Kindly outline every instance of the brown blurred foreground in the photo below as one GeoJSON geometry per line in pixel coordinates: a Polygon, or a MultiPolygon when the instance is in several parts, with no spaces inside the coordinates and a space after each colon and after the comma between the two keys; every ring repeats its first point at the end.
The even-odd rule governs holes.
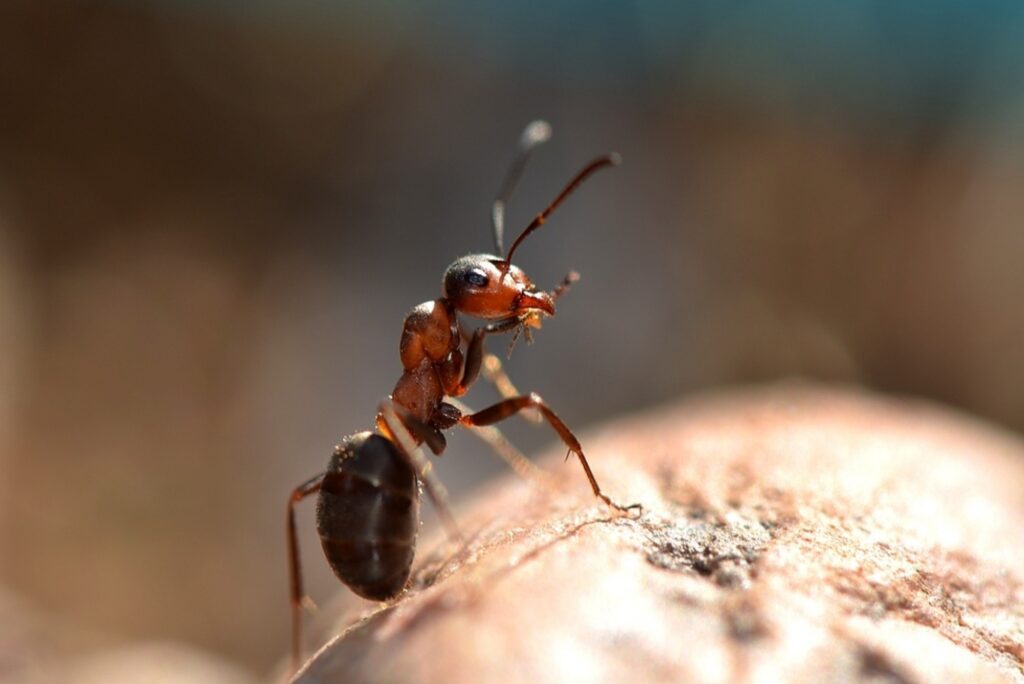
{"type": "Polygon", "coordinates": [[[999,431],[931,405],[882,399],[861,393],[782,384],[762,390],[720,394],[618,422],[583,438],[604,488],[624,502],[642,501],[647,510],[638,518],[616,516],[587,497],[586,482],[575,463],[559,464],[560,452],[547,461],[568,494],[556,495],[511,479],[489,490],[458,516],[471,541],[461,550],[424,542],[411,590],[393,606],[342,610],[337,635],[306,665],[299,682],[661,681],[684,682],[1024,681],[1024,444],[999,431]]]}

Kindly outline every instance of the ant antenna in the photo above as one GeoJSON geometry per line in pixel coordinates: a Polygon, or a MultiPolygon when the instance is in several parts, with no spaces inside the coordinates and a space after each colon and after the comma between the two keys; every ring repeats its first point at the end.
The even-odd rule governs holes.
{"type": "Polygon", "coordinates": [[[527,161],[533,149],[551,138],[552,131],[551,126],[544,120],[535,120],[527,125],[519,139],[517,152],[502,184],[497,198],[492,205],[492,225],[496,251],[499,256],[503,251],[504,217],[505,207],[516,187],[525,167],[527,161]]]}
{"type": "Polygon", "coordinates": [[[550,215],[585,179],[598,170],[606,166],[617,166],[621,161],[621,157],[616,153],[612,153],[594,160],[580,171],[551,203],[548,207],[538,214],[516,239],[505,258],[505,263],[511,263],[512,256],[522,241],[535,230],[544,224],[550,215]]]}

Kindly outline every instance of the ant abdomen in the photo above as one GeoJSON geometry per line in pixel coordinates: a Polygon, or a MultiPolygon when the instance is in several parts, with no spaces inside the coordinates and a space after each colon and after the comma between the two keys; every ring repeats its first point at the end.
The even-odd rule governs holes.
{"type": "Polygon", "coordinates": [[[318,531],[326,558],[338,578],[359,596],[374,600],[389,599],[401,592],[410,574],[418,528],[418,486],[414,471],[392,442],[376,433],[361,432],[344,439],[332,456],[320,490],[316,513],[318,531]]]}

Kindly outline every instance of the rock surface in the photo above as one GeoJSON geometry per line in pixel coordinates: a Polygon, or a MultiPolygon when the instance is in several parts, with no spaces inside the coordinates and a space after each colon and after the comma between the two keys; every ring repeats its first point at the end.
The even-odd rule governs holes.
{"type": "Polygon", "coordinates": [[[995,429],[933,405],[886,399],[858,392],[787,384],[710,396],[614,423],[582,436],[583,445],[605,490],[620,501],[645,505],[640,516],[621,516],[591,499],[579,466],[555,455],[542,465],[555,474],[555,493],[510,477],[456,514],[469,542],[461,549],[443,542],[423,543],[409,591],[387,606],[348,601],[333,638],[299,671],[298,682],[754,682],[1024,682],[1024,443],[995,429]]]}

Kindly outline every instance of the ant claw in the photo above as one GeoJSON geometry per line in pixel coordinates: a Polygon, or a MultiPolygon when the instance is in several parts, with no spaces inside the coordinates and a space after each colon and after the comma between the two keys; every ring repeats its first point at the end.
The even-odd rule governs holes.
{"type": "Polygon", "coordinates": [[[616,506],[616,508],[624,513],[628,514],[635,513],[635,517],[638,518],[643,515],[644,508],[642,504],[638,503],[634,503],[626,506],[616,506]]]}
{"type": "Polygon", "coordinates": [[[619,504],[606,495],[602,494],[598,494],[599,498],[609,506],[621,512],[626,513],[636,510],[638,515],[641,515],[643,511],[643,505],[639,503],[635,503],[625,506],[619,504]]]}

